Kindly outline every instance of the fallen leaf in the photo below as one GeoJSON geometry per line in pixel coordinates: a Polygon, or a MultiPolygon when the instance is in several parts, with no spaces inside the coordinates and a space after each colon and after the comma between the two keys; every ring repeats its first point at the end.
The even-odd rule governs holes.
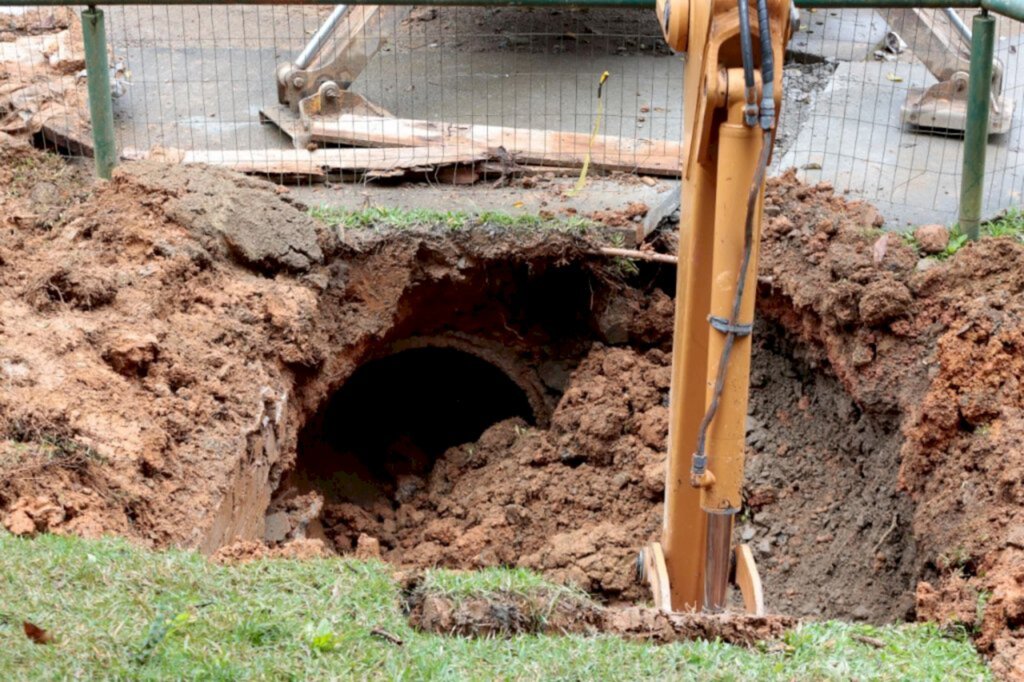
{"type": "Polygon", "coordinates": [[[515,208],[520,208],[524,206],[524,202],[522,201],[516,201],[511,205],[515,208]]]}
{"type": "Polygon", "coordinates": [[[28,621],[23,621],[23,629],[27,637],[37,644],[49,644],[53,642],[53,638],[52,635],[42,628],[28,621]]]}
{"type": "Polygon", "coordinates": [[[873,246],[873,260],[876,265],[880,264],[884,258],[886,254],[890,237],[890,233],[886,233],[877,239],[873,246]]]}
{"type": "Polygon", "coordinates": [[[895,82],[901,82],[905,79],[891,72],[886,75],[888,81],[895,82]]]}

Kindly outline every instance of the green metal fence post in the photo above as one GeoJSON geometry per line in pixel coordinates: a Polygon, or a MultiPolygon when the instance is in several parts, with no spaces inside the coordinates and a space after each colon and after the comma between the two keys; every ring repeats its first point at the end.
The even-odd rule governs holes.
{"type": "Polygon", "coordinates": [[[972,241],[977,239],[979,234],[988,132],[994,45],[995,19],[984,10],[973,19],[968,92],[968,107],[964,144],[959,221],[960,228],[972,241]]]}
{"type": "Polygon", "coordinates": [[[93,5],[82,11],[84,48],[87,73],[87,82],[96,172],[99,177],[109,180],[116,161],[116,151],[106,36],[105,31],[104,13],[93,5]]]}

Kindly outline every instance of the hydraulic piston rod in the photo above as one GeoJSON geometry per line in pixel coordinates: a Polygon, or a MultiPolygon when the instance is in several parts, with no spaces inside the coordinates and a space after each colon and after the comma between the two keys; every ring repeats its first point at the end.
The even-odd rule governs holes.
{"type": "Polygon", "coordinates": [[[741,508],[751,340],[764,177],[781,96],[781,62],[789,31],[790,11],[788,0],[762,0],[740,10],[736,0],[659,0],[658,14],[667,40],[675,50],[688,52],[685,76],[683,190],[670,413],[665,515],[662,541],[645,549],[643,566],[660,608],[667,611],[720,610],[725,606],[732,555],[748,589],[744,597],[750,611],[762,611],[760,581],[748,550],[736,551],[732,541],[733,518],[741,508]],[[755,35],[761,49],[750,55],[755,35]]]}
{"type": "Polygon", "coordinates": [[[345,5],[338,5],[334,9],[317,30],[299,55],[295,59],[294,66],[299,69],[307,69],[331,37],[349,8],[345,5]]]}

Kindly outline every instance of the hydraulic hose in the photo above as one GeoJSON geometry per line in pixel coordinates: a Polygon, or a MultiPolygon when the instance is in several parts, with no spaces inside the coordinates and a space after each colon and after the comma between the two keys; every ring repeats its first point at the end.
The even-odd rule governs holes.
{"type": "Polygon", "coordinates": [[[757,125],[758,115],[756,100],[756,88],[754,74],[754,60],[751,27],[748,0],[738,0],[738,10],[740,26],[739,34],[745,86],[745,94],[744,121],[746,125],[752,127],[757,125]]]}
{"type": "Polygon", "coordinates": [[[772,130],[775,125],[774,76],[774,57],[767,0],[757,0],[758,22],[761,50],[762,96],[760,112],[760,121],[762,129],[766,131],[772,130]]]}
{"type": "Polygon", "coordinates": [[[728,323],[728,332],[721,353],[711,399],[706,412],[699,426],[696,449],[693,456],[691,473],[696,477],[705,473],[707,463],[706,442],[708,429],[717,412],[723,390],[731,352],[736,338],[740,311],[753,249],[753,227],[758,198],[765,179],[767,164],[771,149],[772,135],[771,130],[763,130],[763,144],[747,199],[746,214],[744,229],[744,247],[733,304],[728,323]]]}
{"type": "MultiPolygon", "coordinates": [[[[729,357],[735,342],[738,319],[752,253],[753,227],[757,199],[765,178],[767,163],[771,151],[772,131],[775,125],[774,76],[774,58],[767,4],[767,0],[757,0],[757,6],[761,53],[762,90],[763,94],[760,109],[760,125],[763,131],[763,145],[748,198],[745,222],[743,256],[731,314],[727,328],[727,336],[722,349],[711,400],[699,427],[696,449],[693,456],[691,474],[696,478],[704,474],[707,464],[706,442],[708,429],[717,411],[721,399],[729,357]]],[[[753,59],[748,0],[738,0],[738,10],[740,25],[740,41],[746,89],[746,104],[744,108],[745,124],[752,127],[758,124],[756,93],[753,82],[753,59]]]]}

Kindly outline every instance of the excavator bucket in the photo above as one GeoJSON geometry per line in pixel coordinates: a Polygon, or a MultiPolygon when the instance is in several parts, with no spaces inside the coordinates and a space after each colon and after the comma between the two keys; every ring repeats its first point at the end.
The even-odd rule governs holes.
{"type": "Polygon", "coordinates": [[[308,131],[314,119],[348,114],[377,117],[393,117],[389,112],[349,89],[372,58],[391,37],[391,31],[412,11],[409,6],[339,5],[330,14],[294,61],[280,64],[277,69],[278,98],[283,110],[267,118],[282,117],[301,133],[292,138],[296,147],[303,148],[311,144],[311,136],[300,131],[308,131]]]}
{"type": "MultiPolygon", "coordinates": [[[[892,41],[892,52],[902,49],[900,38],[939,81],[927,88],[911,89],[901,109],[901,122],[922,129],[962,132],[966,130],[971,33],[954,9],[943,10],[915,8],[911,9],[890,9],[883,14],[886,21],[899,38],[892,41]]],[[[1014,100],[1003,95],[1003,66],[998,61],[994,64],[989,116],[989,134],[1002,134],[1010,129],[1014,111],[1014,100]]]]}

